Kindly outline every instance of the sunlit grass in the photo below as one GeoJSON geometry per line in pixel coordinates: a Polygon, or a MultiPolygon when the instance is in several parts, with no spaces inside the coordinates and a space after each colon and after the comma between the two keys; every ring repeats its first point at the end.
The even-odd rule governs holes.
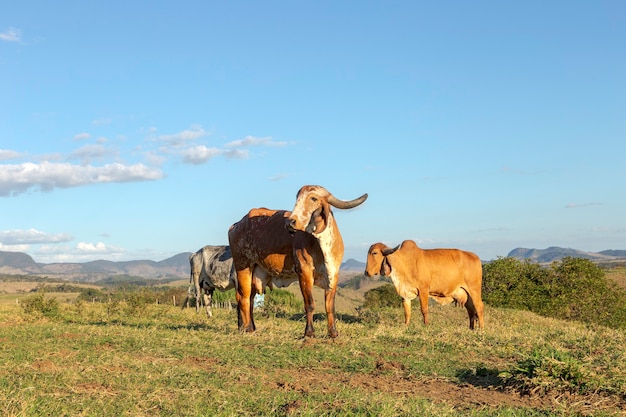
{"type": "MultiPolygon", "coordinates": [[[[504,388],[506,382],[519,383],[519,389],[538,388],[548,396],[551,389],[562,395],[571,386],[556,384],[554,362],[542,361],[541,352],[558,352],[553,359],[564,361],[584,378],[585,386],[576,388],[626,399],[626,332],[548,319],[531,313],[487,307],[485,330],[469,331],[466,311],[462,308],[431,306],[431,326],[422,326],[418,312],[408,329],[403,324],[401,308],[384,310],[376,322],[363,322],[353,316],[338,323],[339,338],[327,339],[325,315],[316,315],[315,328],[318,338],[303,340],[304,323],[299,313],[278,318],[256,312],[257,333],[244,335],[236,330],[236,311],[215,309],[212,320],[194,310],[150,303],[129,315],[129,305],[120,303],[113,308],[104,304],[77,304],[61,304],[56,317],[30,316],[18,305],[0,305],[0,401],[7,416],[73,415],[100,416],[139,415],[363,415],[392,416],[403,415],[448,416],[460,415],[493,416],[569,415],[557,407],[539,413],[531,408],[496,405],[464,406],[445,398],[433,398],[411,392],[415,385],[432,379],[461,385],[491,382],[504,388]],[[529,363],[545,368],[537,375],[515,370],[529,363]]],[[[577,383],[574,373],[569,382],[577,383]]]]}

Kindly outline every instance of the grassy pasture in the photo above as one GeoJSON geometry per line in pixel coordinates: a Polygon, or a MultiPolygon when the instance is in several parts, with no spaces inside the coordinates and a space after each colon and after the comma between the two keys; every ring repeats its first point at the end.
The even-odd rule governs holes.
{"type": "Polygon", "coordinates": [[[604,270],[607,278],[611,279],[617,283],[620,287],[626,289],[626,267],[620,266],[619,267],[609,268],[604,270]]]}
{"type": "MultiPolygon", "coordinates": [[[[26,281],[0,281],[0,305],[5,304],[15,304],[19,302],[19,300],[29,296],[39,288],[53,288],[67,283],[62,282],[54,283],[49,283],[26,281]]],[[[69,303],[75,301],[79,294],[78,292],[70,292],[62,293],[48,292],[48,296],[56,298],[60,302],[69,303]]],[[[73,283],[72,281],[71,285],[78,288],[102,288],[99,286],[91,284],[73,283]]]]}
{"type": "Polygon", "coordinates": [[[622,415],[626,405],[626,332],[550,319],[527,312],[486,307],[486,328],[481,331],[469,331],[465,309],[432,305],[430,327],[422,326],[418,318],[406,329],[402,323],[402,308],[380,311],[367,318],[338,308],[340,336],[334,340],[326,338],[325,314],[316,315],[316,339],[302,339],[304,324],[301,312],[275,317],[256,312],[257,333],[244,335],[237,331],[235,311],[215,310],[211,320],[193,310],[164,305],[147,305],[131,314],[124,302],[117,305],[83,303],[63,304],[55,317],[28,315],[17,304],[0,305],[0,401],[6,416],[70,415],[75,416],[244,416],[248,415],[303,416],[334,415],[405,416],[531,416],[622,415]]]}

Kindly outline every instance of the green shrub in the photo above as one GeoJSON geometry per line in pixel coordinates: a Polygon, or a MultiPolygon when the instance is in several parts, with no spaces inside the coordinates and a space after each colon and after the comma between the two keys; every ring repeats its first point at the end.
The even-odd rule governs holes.
{"type": "Polygon", "coordinates": [[[215,303],[231,302],[235,303],[236,301],[235,289],[231,289],[227,291],[225,291],[215,290],[212,298],[215,303]]]}
{"type": "Polygon", "coordinates": [[[483,298],[486,303],[498,307],[502,307],[529,310],[545,316],[563,319],[574,320],[617,328],[626,328],[626,291],[618,287],[616,283],[606,278],[602,269],[587,259],[566,257],[548,267],[544,267],[529,261],[520,261],[514,258],[500,258],[483,266],[483,298]]]}
{"type": "Polygon", "coordinates": [[[157,298],[156,300],[152,295],[147,292],[143,291],[133,292],[126,294],[125,298],[126,304],[126,313],[129,315],[135,315],[145,308],[148,304],[152,303],[156,303],[157,298]]]}
{"type": "Polygon", "coordinates": [[[82,288],[77,298],[79,300],[87,302],[95,302],[93,301],[103,302],[108,301],[109,295],[104,292],[98,289],[92,288],[82,288]]]}
{"type": "Polygon", "coordinates": [[[266,314],[271,314],[275,316],[283,316],[289,313],[302,312],[304,307],[303,299],[298,299],[294,294],[288,291],[279,289],[274,289],[265,293],[264,304],[264,310],[266,314]]]}
{"type": "Polygon", "coordinates": [[[368,309],[378,309],[388,307],[396,307],[401,306],[402,300],[398,295],[393,284],[387,284],[367,291],[364,295],[364,301],[363,308],[368,309]]]}
{"type": "Polygon", "coordinates": [[[46,298],[44,291],[37,294],[26,298],[21,301],[21,305],[25,313],[29,315],[34,316],[56,317],[59,313],[59,302],[53,298],[46,298]]]}

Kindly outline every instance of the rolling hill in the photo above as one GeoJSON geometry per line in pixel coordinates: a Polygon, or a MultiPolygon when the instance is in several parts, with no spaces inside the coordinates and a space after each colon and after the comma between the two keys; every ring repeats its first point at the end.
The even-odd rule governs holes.
{"type": "MultiPolygon", "coordinates": [[[[24,275],[47,276],[71,281],[96,282],[109,277],[122,275],[159,280],[188,278],[190,273],[189,260],[190,252],[184,252],[160,261],[145,260],[123,261],[118,262],[103,260],[99,260],[82,263],[52,263],[48,264],[35,262],[31,256],[25,253],[0,251],[0,274],[9,275],[24,275]]],[[[365,264],[353,259],[349,259],[342,264],[341,271],[351,276],[364,270],[365,264]]]]}
{"type": "Polygon", "coordinates": [[[587,252],[571,248],[553,247],[549,247],[545,249],[521,248],[514,249],[508,253],[507,257],[523,260],[527,259],[539,263],[549,263],[563,259],[565,257],[573,257],[587,259],[596,262],[610,262],[626,260],[626,250],[606,250],[599,252],[587,252]]]}

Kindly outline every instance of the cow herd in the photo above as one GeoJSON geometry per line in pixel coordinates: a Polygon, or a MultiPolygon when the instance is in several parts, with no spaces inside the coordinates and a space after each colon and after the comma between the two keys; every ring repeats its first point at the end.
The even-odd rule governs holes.
{"type": "MultiPolygon", "coordinates": [[[[325,290],[325,307],[328,325],[328,334],[332,339],[338,336],[335,323],[335,298],[340,267],[344,252],[343,241],[331,208],[346,209],[357,207],[367,199],[367,193],[353,200],[339,200],[322,186],[305,185],[298,192],[294,208],[290,211],[261,208],[252,209],[228,229],[229,246],[207,246],[190,255],[190,279],[197,298],[196,309],[203,303],[210,318],[212,296],[215,289],[224,290],[235,288],[238,307],[238,326],[241,331],[254,332],[256,328],[253,315],[255,294],[264,294],[266,288],[285,287],[298,280],[303,298],[306,320],[305,337],[314,337],[313,320],[314,309],[313,284],[325,290]]],[[[377,275],[388,276],[392,281],[398,294],[404,300],[405,324],[409,325],[412,299],[419,298],[424,323],[428,325],[428,297],[442,304],[454,302],[465,307],[469,316],[469,328],[483,327],[483,303],[481,298],[482,270],[480,259],[474,253],[453,249],[422,250],[410,239],[392,249],[381,243],[375,243],[369,248],[365,272],[367,276],[377,275]]]]}

